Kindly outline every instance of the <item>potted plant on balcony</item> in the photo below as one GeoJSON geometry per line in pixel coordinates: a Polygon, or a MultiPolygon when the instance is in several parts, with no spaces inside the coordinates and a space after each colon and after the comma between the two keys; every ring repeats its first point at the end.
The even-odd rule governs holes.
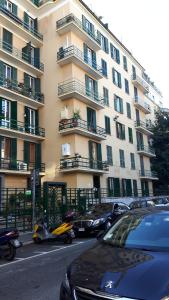
{"type": "Polygon", "coordinates": [[[73,118],[72,123],[73,127],[77,127],[78,125],[78,120],[82,119],[81,118],[80,114],[80,110],[77,110],[73,112],[73,116],[72,120],[73,118]]]}

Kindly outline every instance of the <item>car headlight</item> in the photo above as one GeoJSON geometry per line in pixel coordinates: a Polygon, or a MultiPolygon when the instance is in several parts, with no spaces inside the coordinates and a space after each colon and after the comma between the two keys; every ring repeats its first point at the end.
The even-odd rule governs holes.
{"type": "Polygon", "coordinates": [[[70,290],[70,286],[68,276],[66,272],[65,276],[64,283],[67,289],[70,290]]]}
{"type": "Polygon", "coordinates": [[[169,296],[167,296],[161,299],[162,300],[169,300],[169,296]]]}
{"type": "Polygon", "coordinates": [[[93,222],[93,226],[97,226],[105,221],[105,219],[103,218],[99,218],[101,219],[98,219],[93,222]]]}

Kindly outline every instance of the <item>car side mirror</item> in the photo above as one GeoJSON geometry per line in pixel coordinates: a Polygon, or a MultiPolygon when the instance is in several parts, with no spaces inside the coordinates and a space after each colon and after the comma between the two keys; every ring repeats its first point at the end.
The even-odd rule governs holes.
{"type": "Polygon", "coordinates": [[[103,230],[99,232],[96,237],[97,239],[98,240],[99,240],[104,236],[105,232],[105,230],[104,232],[103,230]]]}

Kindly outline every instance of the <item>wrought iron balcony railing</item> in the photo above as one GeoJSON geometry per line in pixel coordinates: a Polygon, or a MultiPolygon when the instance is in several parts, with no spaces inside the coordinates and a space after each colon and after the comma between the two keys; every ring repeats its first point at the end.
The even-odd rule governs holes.
{"type": "Polygon", "coordinates": [[[142,108],[148,111],[151,112],[151,108],[149,104],[147,103],[142,99],[138,97],[135,97],[134,100],[135,104],[137,104],[141,106],[142,107],[144,107],[142,108]]]}
{"type": "Polygon", "coordinates": [[[41,163],[31,162],[27,163],[23,161],[19,160],[15,160],[11,158],[3,159],[5,158],[0,158],[0,169],[6,170],[10,170],[24,172],[28,172],[33,170],[34,169],[39,169],[39,172],[45,172],[45,163],[41,163]]]}
{"type": "Polygon", "coordinates": [[[91,99],[93,101],[98,102],[102,105],[104,105],[104,100],[103,96],[100,96],[95,90],[95,92],[88,89],[86,87],[83,83],[76,79],[74,79],[67,81],[63,82],[58,85],[58,96],[62,96],[62,95],[71,93],[76,92],[81,94],[85,97],[87,97],[91,99]]]}
{"type": "Polygon", "coordinates": [[[84,120],[72,118],[70,119],[63,120],[59,122],[59,131],[61,131],[66,129],[75,128],[80,128],[88,131],[101,136],[104,138],[106,138],[106,132],[104,128],[90,124],[90,122],[84,120]]]}
{"type": "Polygon", "coordinates": [[[140,176],[142,177],[157,178],[158,178],[158,176],[157,172],[149,170],[140,170],[139,173],[140,176]]]}
{"type": "Polygon", "coordinates": [[[80,156],[76,156],[74,157],[63,159],[60,160],[60,168],[61,170],[65,170],[79,168],[96,170],[103,171],[107,171],[109,170],[109,166],[108,166],[107,162],[100,161],[94,160],[87,158],[85,158],[80,156]]]}
{"type": "Polygon", "coordinates": [[[142,144],[138,145],[137,146],[137,151],[143,151],[149,153],[153,155],[155,155],[155,152],[153,148],[148,146],[145,146],[142,144]]]}
{"type": "Polygon", "coordinates": [[[77,18],[74,14],[70,14],[65,17],[61,19],[56,22],[56,28],[59,29],[68,24],[72,22],[76,24],[77,26],[78,27],[83,30],[96,42],[100,45],[101,45],[101,41],[97,33],[97,31],[92,31],[88,28],[87,27],[86,25],[82,23],[82,21],[77,18]]]}
{"type": "Polygon", "coordinates": [[[151,131],[152,127],[152,123],[151,125],[148,121],[147,123],[139,120],[135,121],[135,127],[141,127],[147,130],[151,131]]]}
{"type": "Polygon", "coordinates": [[[137,82],[139,85],[140,86],[147,92],[149,91],[149,86],[147,82],[142,78],[139,76],[135,74],[132,74],[131,78],[133,82],[134,81],[137,82]]]}
{"type": "Polygon", "coordinates": [[[21,60],[25,62],[42,71],[44,71],[44,64],[40,62],[41,61],[37,58],[31,56],[14,47],[10,44],[0,39],[0,48],[9,53],[16,58],[21,60]]]}
{"type": "Polygon", "coordinates": [[[0,120],[0,128],[9,129],[14,130],[19,132],[33,135],[43,137],[45,137],[45,129],[40,127],[32,126],[30,124],[26,124],[26,123],[15,120],[10,119],[8,120],[1,117],[0,120]]]}
{"type": "Polygon", "coordinates": [[[3,77],[5,76],[0,76],[0,88],[1,86],[9,90],[24,96],[34,100],[41,103],[44,103],[44,94],[37,92],[31,88],[26,86],[24,83],[16,81],[17,80],[11,80],[7,78],[3,77]]]}
{"type": "Polygon", "coordinates": [[[57,60],[59,61],[65,58],[69,58],[68,57],[74,56],[80,60],[87,64],[92,68],[93,68],[97,71],[102,75],[102,69],[101,67],[97,65],[97,62],[89,57],[83,52],[75,46],[73,45],[61,50],[57,53],[57,60]]]}
{"type": "Polygon", "coordinates": [[[0,12],[1,12],[18,24],[20,26],[25,29],[38,38],[38,39],[43,40],[43,35],[40,33],[34,28],[33,28],[28,24],[22,20],[17,16],[13,13],[7,9],[6,8],[2,1],[0,3],[0,12]]]}

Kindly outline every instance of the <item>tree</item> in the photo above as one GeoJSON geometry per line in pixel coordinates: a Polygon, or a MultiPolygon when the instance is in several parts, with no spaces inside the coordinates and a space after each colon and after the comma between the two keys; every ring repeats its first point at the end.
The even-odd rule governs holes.
{"type": "Polygon", "coordinates": [[[154,185],[155,189],[165,193],[169,192],[169,113],[160,111],[156,112],[156,120],[152,130],[154,134],[153,137],[153,146],[155,150],[156,156],[156,157],[152,159],[152,169],[158,173],[158,175],[159,181],[155,182],[154,185]]]}

